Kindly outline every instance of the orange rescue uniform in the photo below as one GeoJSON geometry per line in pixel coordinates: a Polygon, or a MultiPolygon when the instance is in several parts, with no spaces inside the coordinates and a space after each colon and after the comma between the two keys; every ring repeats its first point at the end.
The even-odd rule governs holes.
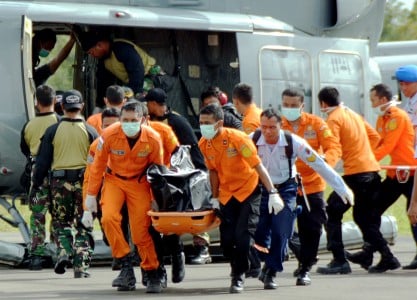
{"type": "MultiPolygon", "coordinates": [[[[302,112],[300,120],[298,124],[298,128],[293,128],[290,122],[284,118],[282,120],[282,129],[288,130],[305,139],[314,150],[321,154],[323,154],[326,161],[330,166],[334,167],[341,157],[342,151],[341,147],[336,138],[332,133],[325,121],[319,117],[308,113],[302,112]]],[[[295,163],[297,171],[301,174],[303,184],[306,194],[310,194],[325,191],[326,183],[318,173],[301,160],[297,159],[295,163]]]]}
{"type": "Polygon", "coordinates": [[[87,123],[94,127],[97,131],[98,134],[101,135],[103,130],[102,127],[102,113],[97,113],[92,115],[87,119],[87,123]]]}
{"type": "Polygon", "coordinates": [[[342,157],[344,165],[344,175],[349,175],[367,172],[380,171],[380,166],[373,153],[367,132],[376,132],[371,127],[367,129],[364,121],[362,117],[347,107],[339,106],[328,115],[327,124],[340,145],[342,145],[342,157]],[[359,127],[355,126],[356,122],[363,125],[359,127]],[[358,141],[354,143],[351,141],[358,141]]]}
{"type": "Polygon", "coordinates": [[[262,112],[263,111],[259,108],[253,103],[248,106],[248,107],[243,117],[242,123],[243,131],[247,134],[249,134],[253,132],[258,128],[260,127],[260,116],[262,112]]]}
{"type": "Polygon", "coordinates": [[[210,140],[201,137],[199,143],[199,147],[204,156],[206,165],[209,170],[214,170],[218,173],[219,183],[219,201],[224,205],[233,197],[242,202],[253,192],[258,184],[258,174],[254,168],[262,162],[257,154],[257,150],[251,139],[245,133],[235,129],[223,127],[216,137],[210,140]]]}
{"type": "Polygon", "coordinates": [[[147,126],[142,126],[139,138],[131,150],[127,138],[123,132],[120,123],[116,123],[105,129],[99,139],[93,163],[89,172],[88,195],[97,195],[102,184],[103,174],[108,166],[105,176],[101,197],[102,218],[101,223],[111,247],[113,257],[120,258],[130,253],[130,247],[124,238],[121,226],[121,209],[125,201],[127,205],[132,238],[133,243],[137,246],[141,259],[141,267],[145,270],[155,270],[159,265],[153,242],[148,230],[151,223],[150,217],[146,214],[151,208],[151,196],[150,187],[145,174],[147,167],[153,164],[163,164],[162,147],[159,134],[147,126]]]}
{"type": "Polygon", "coordinates": [[[170,126],[161,122],[153,121],[147,121],[149,122],[149,126],[159,133],[162,143],[164,156],[163,154],[163,159],[164,165],[168,166],[169,168],[170,164],[171,155],[176,148],[179,147],[179,143],[177,138],[175,134],[170,126]]]}
{"type": "MultiPolygon", "coordinates": [[[[398,165],[415,166],[417,165],[417,161],[414,157],[414,129],[407,113],[403,110],[395,106],[391,106],[384,115],[378,117],[376,127],[381,139],[381,140],[378,146],[374,151],[375,156],[377,160],[380,160],[387,155],[391,155],[391,165],[398,165]]],[[[386,175],[392,178],[396,178],[396,170],[388,170],[386,175]]],[[[414,174],[414,170],[409,173],[412,177],[414,174]]]]}

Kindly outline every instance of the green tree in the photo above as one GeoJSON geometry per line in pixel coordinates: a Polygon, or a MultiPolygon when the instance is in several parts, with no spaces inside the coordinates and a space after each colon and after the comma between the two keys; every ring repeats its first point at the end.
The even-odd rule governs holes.
{"type": "Polygon", "coordinates": [[[396,41],[413,40],[417,39],[417,29],[416,25],[417,17],[417,8],[416,3],[411,11],[404,7],[403,3],[397,0],[390,0],[386,2],[384,21],[384,25],[380,41],[396,41]]]}

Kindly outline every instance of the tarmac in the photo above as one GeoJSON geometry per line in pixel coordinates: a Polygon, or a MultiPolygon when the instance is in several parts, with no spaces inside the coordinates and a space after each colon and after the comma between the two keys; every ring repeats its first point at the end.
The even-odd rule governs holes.
{"type": "MultiPolygon", "coordinates": [[[[91,278],[74,279],[72,270],[68,270],[65,274],[61,275],[54,274],[53,269],[44,269],[40,271],[30,271],[26,269],[17,269],[4,266],[0,267],[0,299],[60,299],[64,300],[81,299],[179,299],[183,300],[200,299],[281,299],[289,300],[296,299],[322,300],[327,299],[365,299],[369,300],[396,299],[417,299],[417,270],[404,270],[400,269],[380,274],[369,274],[358,266],[351,264],[352,273],[347,275],[320,275],[315,272],[317,266],[326,265],[332,257],[329,253],[321,253],[319,262],[313,269],[311,273],[312,282],[311,286],[295,286],[295,279],[292,274],[297,266],[297,261],[292,258],[284,264],[284,271],[277,275],[278,290],[263,290],[263,284],[256,278],[246,278],[244,292],[240,294],[229,294],[230,276],[230,266],[226,263],[215,263],[204,265],[186,265],[186,276],[183,282],[176,284],[170,282],[171,267],[167,266],[169,285],[161,294],[146,294],[141,282],[140,272],[139,268],[135,268],[137,281],[136,290],[128,292],[117,292],[111,285],[112,280],[118,275],[118,271],[112,271],[110,266],[90,267],[91,278]]],[[[408,264],[415,255],[416,251],[412,237],[398,237],[394,245],[390,247],[403,265],[408,264]]],[[[375,254],[374,263],[378,262],[380,256],[375,254]]],[[[4,238],[4,234],[0,232],[0,239],[4,238]]]]}

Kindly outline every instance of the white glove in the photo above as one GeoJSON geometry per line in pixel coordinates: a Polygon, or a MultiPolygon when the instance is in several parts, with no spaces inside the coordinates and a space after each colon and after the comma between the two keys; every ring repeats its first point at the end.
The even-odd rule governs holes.
{"type": "Polygon", "coordinates": [[[270,215],[273,211],[275,215],[279,213],[284,207],[284,205],[283,201],[279,195],[278,193],[271,193],[273,194],[269,194],[268,206],[270,215]]]}
{"type": "Polygon", "coordinates": [[[81,219],[81,223],[87,228],[93,228],[93,217],[92,212],[88,211],[84,211],[83,215],[81,219]]]}
{"type": "Polygon", "coordinates": [[[218,198],[212,198],[211,197],[210,202],[212,206],[212,209],[220,209],[220,204],[218,198]]]}
{"type": "Polygon", "coordinates": [[[85,200],[85,206],[88,211],[92,213],[93,212],[97,212],[97,197],[92,195],[88,195],[88,193],[85,200]]]}
{"type": "Polygon", "coordinates": [[[346,193],[342,195],[340,195],[342,200],[344,203],[345,204],[351,204],[349,205],[354,206],[354,195],[351,189],[349,188],[347,188],[346,193]]]}

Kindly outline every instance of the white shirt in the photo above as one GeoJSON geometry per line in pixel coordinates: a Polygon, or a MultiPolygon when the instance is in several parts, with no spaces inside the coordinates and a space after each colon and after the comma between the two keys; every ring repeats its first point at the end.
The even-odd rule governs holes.
{"type": "MultiPolygon", "coordinates": [[[[313,150],[306,140],[296,135],[291,133],[291,135],[293,146],[293,154],[291,159],[292,169],[291,177],[295,177],[296,171],[295,160],[299,158],[314,170],[341,196],[346,195],[348,188],[340,175],[323,160],[318,153],[313,150]]],[[[271,152],[266,143],[263,135],[262,134],[256,144],[258,148],[258,154],[267,170],[274,184],[281,184],[290,178],[289,173],[288,159],[285,153],[285,146],[288,146],[285,136],[284,131],[280,129],[278,142],[276,143],[274,148],[271,152]]]]}
{"type": "Polygon", "coordinates": [[[405,112],[406,111],[410,118],[412,122],[413,126],[417,126],[417,92],[413,97],[409,98],[407,103],[404,107],[405,112]]]}

